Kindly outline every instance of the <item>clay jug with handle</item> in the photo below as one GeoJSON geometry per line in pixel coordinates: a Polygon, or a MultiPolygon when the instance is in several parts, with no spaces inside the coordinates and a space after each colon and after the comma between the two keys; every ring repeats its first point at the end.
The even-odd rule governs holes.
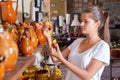
{"type": "Polygon", "coordinates": [[[0,5],[2,9],[2,20],[7,22],[14,23],[15,23],[16,19],[16,14],[18,6],[17,1],[5,0],[7,1],[4,1],[0,2],[0,5]],[[14,2],[16,5],[16,9],[14,11],[13,4],[14,2]]]}

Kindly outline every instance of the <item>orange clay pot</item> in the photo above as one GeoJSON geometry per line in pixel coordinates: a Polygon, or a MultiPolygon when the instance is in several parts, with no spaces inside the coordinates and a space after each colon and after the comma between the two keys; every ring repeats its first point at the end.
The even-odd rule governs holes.
{"type": "Polygon", "coordinates": [[[47,38],[46,37],[43,33],[41,29],[37,29],[36,32],[36,34],[38,38],[40,44],[45,44],[47,42],[47,38]]]}
{"type": "Polygon", "coordinates": [[[11,32],[12,37],[15,42],[18,43],[19,38],[18,33],[17,27],[13,24],[7,23],[7,22],[2,25],[2,26],[4,29],[4,31],[8,31],[11,32]]]}
{"type": "Polygon", "coordinates": [[[19,45],[19,49],[22,55],[25,56],[30,56],[28,55],[32,54],[33,50],[33,46],[31,45],[33,45],[29,38],[23,38],[20,43],[19,45]]]}
{"type": "Polygon", "coordinates": [[[39,44],[45,44],[47,40],[45,36],[42,31],[44,24],[45,23],[41,23],[33,22],[32,25],[35,29],[36,34],[38,39],[39,44]]]}
{"type": "Polygon", "coordinates": [[[13,70],[17,61],[18,57],[18,46],[17,45],[12,38],[11,34],[8,32],[3,32],[5,33],[0,33],[0,50],[1,48],[0,53],[3,53],[1,54],[5,55],[5,64],[4,62],[5,66],[5,71],[9,71],[13,70]]]}
{"type": "Polygon", "coordinates": [[[3,1],[5,2],[0,2],[0,5],[2,9],[2,19],[7,22],[14,23],[15,23],[16,19],[16,14],[18,6],[17,2],[15,1],[3,1]],[[16,3],[16,11],[14,11],[13,4],[14,3],[16,3]]]}
{"type": "Polygon", "coordinates": [[[23,56],[27,56],[31,54],[32,54],[33,50],[35,50],[37,48],[38,44],[38,40],[35,32],[33,27],[29,27],[31,28],[24,28],[24,31],[21,37],[21,38],[20,42],[19,47],[21,54],[25,55],[23,56]]]}
{"type": "Polygon", "coordinates": [[[33,49],[35,50],[36,49],[38,45],[38,41],[37,36],[35,32],[34,28],[29,28],[30,36],[31,38],[30,39],[33,45],[33,49]]]}

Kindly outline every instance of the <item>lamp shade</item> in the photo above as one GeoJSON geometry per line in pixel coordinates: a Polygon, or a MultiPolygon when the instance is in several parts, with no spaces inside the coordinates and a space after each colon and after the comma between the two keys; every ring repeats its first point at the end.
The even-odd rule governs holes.
{"type": "Polygon", "coordinates": [[[66,24],[70,24],[70,14],[66,14],[66,24]]]}
{"type": "Polygon", "coordinates": [[[72,20],[71,26],[79,26],[80,24],[79,20],[78,19],[78,15],[76,13],[74,16],[73,22],[72,20]]]}

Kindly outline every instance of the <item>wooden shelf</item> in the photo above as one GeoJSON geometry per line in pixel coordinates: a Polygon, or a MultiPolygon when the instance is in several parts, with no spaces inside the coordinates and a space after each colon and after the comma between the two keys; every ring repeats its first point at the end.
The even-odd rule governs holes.
{"type": "Polygon", "coordinates": [[[22,56],[19,56],[18,60],[14,69],[15,70],[10,71],[5,73],[3,80],[17,80],[18,76],[23,73],[26,68],[34,61],[35,57],[35,55],[33,54],[29,56],[24,56],[26,57],[22,56]]]}
{"type": "Polygon", "coordinates": [[[114,48],[110,50],[111,52],[111,59],[118,59],[116,58],[120,59],[120,48],[114,48]]]}

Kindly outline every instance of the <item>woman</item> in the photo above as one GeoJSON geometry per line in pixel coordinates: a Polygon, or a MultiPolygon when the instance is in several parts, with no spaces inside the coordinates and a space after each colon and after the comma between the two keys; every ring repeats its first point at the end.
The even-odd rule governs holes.
{"type": "Polygon", "coordinates": [[[109,18],[107,12],[103,17],[103,14],[97,6],[89,6],[84,10],[83,11],[81,17],[81,21],[80,26],[81,32],[87,36],[84,38],[79,38],[77,39],[70,45],[64,50],[61,53],[57,44],[57,49],[56,49],[51,46],[51,39],[49,35],[49,30],[47,29],[44,30],[44,33],[46,36],[47,37],[50,49],[50,55],[51,55],[54,62],[58,62],[59,61],[63,63],[68,69],[67,75],[65,80],[101,80],[101,75],[103,71],[105,66],[108,65],[109,65],[110,56],[109,37],[109,30],[108,26],[109,18]],[[65,59],[68,58],[68,60],[65,59]]]}

